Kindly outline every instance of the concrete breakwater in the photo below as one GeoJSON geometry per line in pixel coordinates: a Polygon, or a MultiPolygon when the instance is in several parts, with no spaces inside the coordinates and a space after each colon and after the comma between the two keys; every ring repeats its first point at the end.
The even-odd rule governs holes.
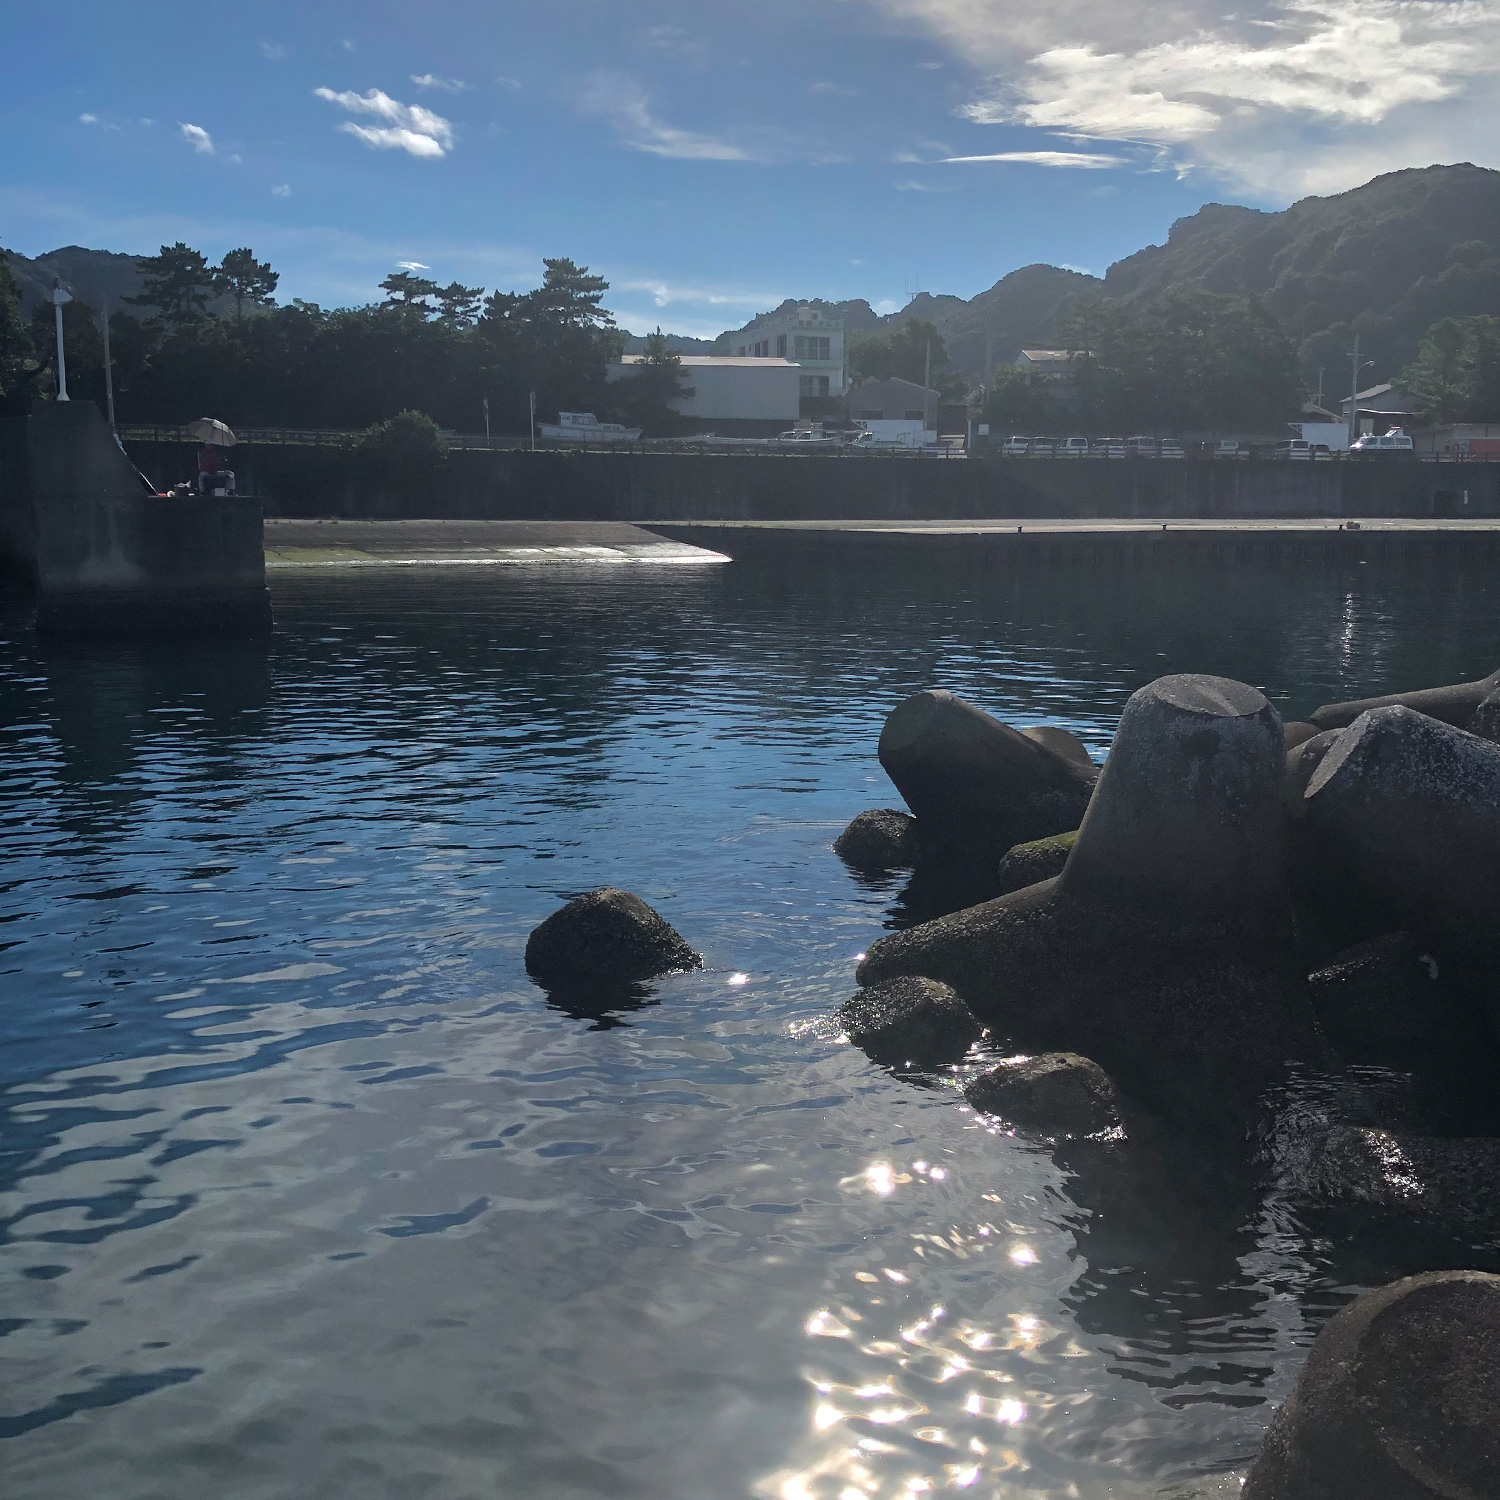
{"type": "MultiPolygon", "coordinates": [[[[235,450],[241,488],[261,496],[268,516],[388,519],[679,520],[1000,519],[1013,517],[1148,518],[1329,517],[1500,517],[1500,465],[1480,463],[1238,461],[958,459],[894,455],[830,456],[607,452],[455,451],[430,468],[416,473],[369,454],[293,445],[245,443],[235,450]]],[[[195,459],[191,444],[136,440],[127,445],[134,461],[162,487],[190,475],[195,459]]]]}

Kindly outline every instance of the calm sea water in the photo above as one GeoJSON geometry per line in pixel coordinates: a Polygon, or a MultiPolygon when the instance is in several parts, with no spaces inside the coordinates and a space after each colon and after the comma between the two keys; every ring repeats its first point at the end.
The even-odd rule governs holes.
{"type": "Polygon", "coordinates": [[[1486,573],[1262,568],[1127,573],[768,570],[736,565],[395,571],[276,579],[277,636],[266,646],[52,648],[38,643],[15,608],[0,618],[0,936],[4,1334],[0,1459],[14,1500],[366,1497],[905,1497],[949,1488],[996,1496],[1148,1496],[1168,1479],[1244,1465],[1325,1314],[1356,1286],[1405,1269],[1335,1242],[1292,1216],[1179,1181],[1127,1180],[985,1126],[946,1079],[896,1079],[840,1040],[823,1018],[850,990],[855,958],[903,911],[902,880],[855,880],[828,848],[852,813],[895,801],[873,755],[882,715],[908,691],[941,683],[1016,723],[1065,723],[1102,753],[1127,694],[1163,672],[1204,669],[1261,684],[1290,717],[1332,697],[1472,676],[1500,664],[1500,592],[1486,573]],[[665,980],[642,1008],[597,1016],[554,1009],[520,963],[527,931],[566,896],[608,882],[637,890],[707,955],[706,972],[665,980]]]}

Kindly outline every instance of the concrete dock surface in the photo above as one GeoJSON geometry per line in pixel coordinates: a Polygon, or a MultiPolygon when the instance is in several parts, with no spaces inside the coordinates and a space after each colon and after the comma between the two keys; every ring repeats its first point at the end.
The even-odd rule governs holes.
{"type": "Polygon", "coordinates": [[[681,539],[666,538],[624,522],[563,521],[266,519],[264,534],[268,570],[314,567],[617,563],[676,564],[723,563],[728,558],[681,539]]]}

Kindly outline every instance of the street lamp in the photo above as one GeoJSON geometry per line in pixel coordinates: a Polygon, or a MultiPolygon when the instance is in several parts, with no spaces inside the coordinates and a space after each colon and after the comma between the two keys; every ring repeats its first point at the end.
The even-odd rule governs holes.
{"type": "Polygon", "coordinates": [[[54,308],[57,357],[57,400],[66,402],[70,399],[67,391],[62,309],[65,304],[73,300],[70,294],[63,288],[59,279],[55,278],[51,298],[54,308]]]}
{"type": "Polygon", "coordinates": [[[1347,436],[1347,446],[1351,451],[1358,436],[1358,417],[1357,404],[1359,377],[1363,370],[1375,364],[1373,360],[1360,361],[1359,337],[1356,333],[1354,348],[1350,355],[1352,367],[1351,376],[1351,389],[1347,436]]]}

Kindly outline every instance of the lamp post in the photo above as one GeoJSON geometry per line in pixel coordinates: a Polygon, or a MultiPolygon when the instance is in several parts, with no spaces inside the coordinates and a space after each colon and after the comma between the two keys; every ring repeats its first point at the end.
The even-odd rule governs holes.
{"type": "Polygon", "coordinates": [[[104,367],[108,423],[112,433],[116,427],[114,397],[112,379],[112,366],[110,346],[110,331],[107,302],[102,315],[104,367]]]}
{"type": "Polygon", "coordinates": [[[54,307],[57,362],[57,400],[65,402],[70,400],[67,390],[62,307],[73,299],[70,294],[63,288],[59,279],[55,278],[51,298],[54,307]]]}
{"type": "Polygon", "coordinates": [[[1356,333],[1354,348],[1351,354],[1351,384],[1350,407],[1348,421],[1347,446],[1351,451],[1358,436],[1358,418],[1357,403],[1359,379],[1362,370],[1373,365],[1373,360],[1360,361],[1359,337],[1356,333]]]}

